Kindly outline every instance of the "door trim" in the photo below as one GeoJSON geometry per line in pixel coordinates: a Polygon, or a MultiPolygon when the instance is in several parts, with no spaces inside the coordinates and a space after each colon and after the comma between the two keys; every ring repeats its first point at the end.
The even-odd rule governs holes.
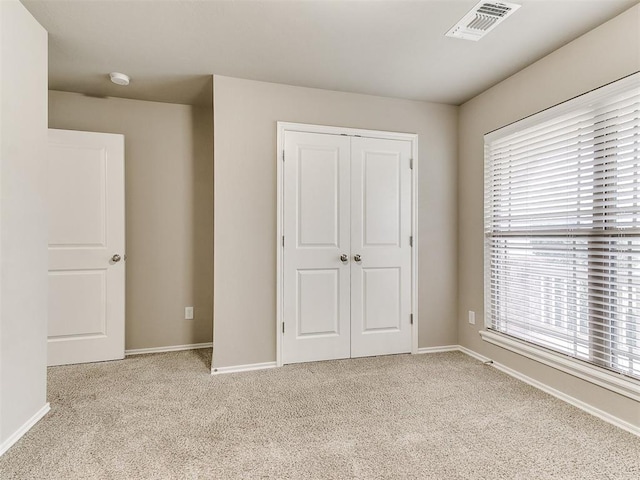
{"type": "Polygon", "coordinates": [[[411,331],[411,354],[418,354],[418,327],[419,323],[418,304],[418,174],[418,134],[370,130],[353,128],[294,123],[277,121],[277,143],[276,154],[277,176],[277,227],[276,248],[277,252],[276,285],[276,363],[278,367],[282,366],[282,334],[283,314],[284,248],[282,242],[284,233],[283,229],[284,205],[283,199],[284,175],[283,163],[284,159],[284,140],[285,132],[296,132],[354,136],[383,139],[411,141],[412,155],[412,171],[411,226],[413,241],[413,247],[411,253],[411,276],[412,280],[411,291],[411,308],[413,315],[413,323],[411,331]]]}

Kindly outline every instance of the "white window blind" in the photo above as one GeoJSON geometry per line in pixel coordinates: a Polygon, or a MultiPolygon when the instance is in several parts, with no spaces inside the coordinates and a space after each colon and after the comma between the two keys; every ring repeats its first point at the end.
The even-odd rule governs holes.
{"type": "Polygon", "coordinates": [[[488,328],[631,377],[640,378],[640,74],[635,74],[491,133],[485,136],[485,319],[488,328]]]}

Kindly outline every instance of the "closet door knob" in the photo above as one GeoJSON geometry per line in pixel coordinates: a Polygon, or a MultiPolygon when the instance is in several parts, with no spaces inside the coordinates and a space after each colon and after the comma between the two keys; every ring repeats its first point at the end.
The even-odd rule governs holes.
{"type": "Polygon", "coordinates": [[[121,260],[121,256],[118,254],[114,254],[111,259],[112,261],[112,262],[116,263],[120,261],[121,260]]]}
{"type": "Polygon", "coordinates": [[[361,257],[360,254],[356,254],[355,256],[354,254],[354,261],[359,262],[361,261],[361,257]]]}
{"type": "Polygon", "coordinates": [[[340,260],[344,263],[347,263],[348,261],[348,256],[347,254],[343,254],[340,256],[340,260]]]}

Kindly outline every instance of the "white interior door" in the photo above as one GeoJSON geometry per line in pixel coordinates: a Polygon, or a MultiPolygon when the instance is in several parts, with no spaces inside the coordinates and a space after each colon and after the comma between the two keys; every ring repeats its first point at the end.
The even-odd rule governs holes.
{"type": "Polygon", "coordinates": [[[282,363],[291,363],[350,357],[350,297],[349,246],[350,240],[349,209],[350,169],[349,165],[350,139],[342,136],[292,132],[286,132],[284,140],[285,147],[284,168],[284,259],[283,274],[284,278],[283,301],[284,321],[282,363]]]}
{"type": "Polygon", "coordinates": [[[410,163],[412,148],[411,141],[355,137],[351,143],[351,357],[356,357],[411,352],[411,222],[412,176],[410,163]]]}
{"type": "Polygon", "coordinates": [[[124,197],[124,139],[123,135],[49,129],[49,294],[48,365],[54,365],[124,359],[125,274],[124,197]]]}
{"type": "Polygon", "coordinates": [[[331,134],[284,131],[284,146],[282,216],[284,237],[283,260],[283,301],[282,363],[289,363],[410,352],[412,341],[411,313],[412,295],[412,198],[411,141],[370,138],[331,134]]]}

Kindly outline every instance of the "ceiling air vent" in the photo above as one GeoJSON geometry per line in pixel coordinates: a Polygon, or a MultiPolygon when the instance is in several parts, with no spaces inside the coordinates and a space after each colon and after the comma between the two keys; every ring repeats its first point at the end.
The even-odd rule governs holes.
{"type": "Polygon", "coordinates": [[[517,10],[521,5],[503,2],[487,2],[481,1],[454,26],[446,34],[446,36],[475,41],[480,39],[517,10]]]}

